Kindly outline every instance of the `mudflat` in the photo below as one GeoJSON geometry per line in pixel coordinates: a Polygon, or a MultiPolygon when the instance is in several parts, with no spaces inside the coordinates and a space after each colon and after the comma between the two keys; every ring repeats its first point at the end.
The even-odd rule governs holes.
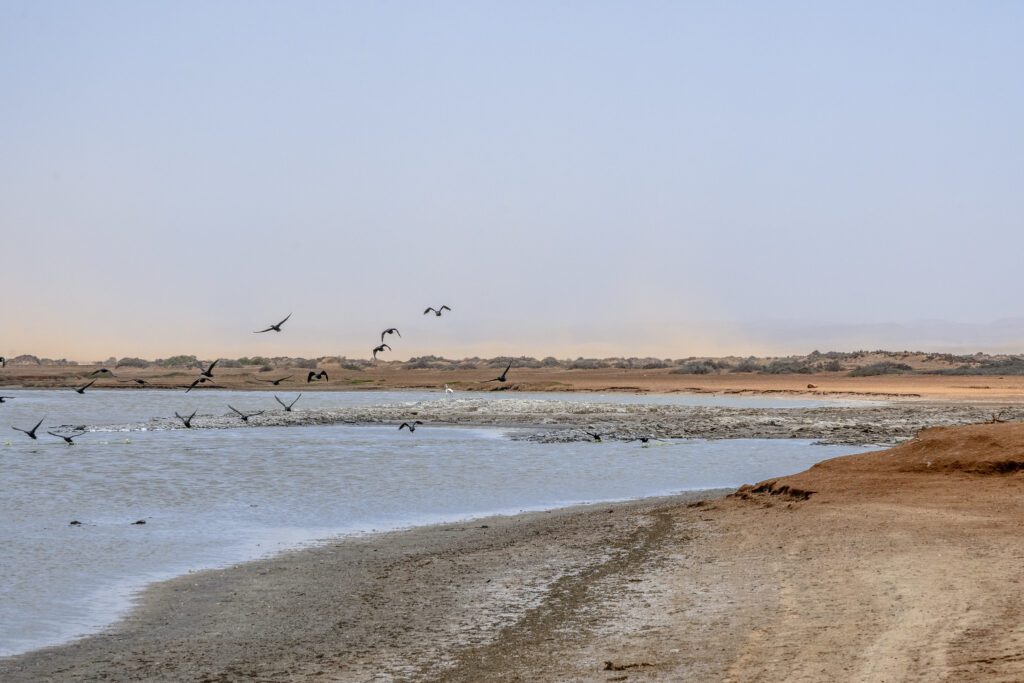
{"type": "Polygon", "coordinates": [[[896,448],[826,461],[800,474],[744,487],[729,496],[707,494],[491,519],[352,539],[236,567],[182,577],[150,588],[131,617],[102,635],[0,661],[3,680],[276,680],[373,681],[981,680],[1024,680],[1024,543],[1024,424],[993,424],[930,429],[896,448]]]}

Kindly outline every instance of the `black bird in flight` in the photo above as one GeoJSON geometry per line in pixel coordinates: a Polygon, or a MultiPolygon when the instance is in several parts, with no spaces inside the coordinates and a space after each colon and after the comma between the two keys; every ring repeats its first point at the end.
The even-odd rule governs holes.
{"type": "Polygon", "coordinates": [[[291,378],[293,376],[289,376],[274,380],[268,380],[262,379],[258,381],[270,383],[275,386],[279,386],[281,382],[291,378]]]}
{"type": "Polygon", "coordinates": [[[204,376],[200,376],[190,384],[185,393],[187,393],[198,385],[202,384],[207,382],[214,383],[212,380],[204,376]]]}
{"type": "Polygon", "coordinates": [[[194,411],[190,416],[186,417],[180,415],[176,410],[175,414],[177,418],[181,420],[186,428],[192,428],[191,422],[198,411],[194,411]]]}
{"type": "Polygon", "coordinates": [[[0,404],[4,403],[7,400],[12,400],[16,398],[17,397],[4,396],[0,396],[0,404]]]}
{"type": "Polygon", "coordinates": [[[213,375],[212,373],[213,369],[219,361],[219,358],[210,364],[206,369],[203,369],[202,363],[198,361],[199,368],[201,371],[201,376],[203,376],[212,379],[213,375]]]}
{"type": "Polygon", "coordinates": [[[593,441],[596,442],[602,442],[602,435],[598,433],[585,432],[588,436],[592,437],[593,441]]]}
{"type": "Polygon", "coordinates": [[[5,368],[6,366],[6,358],[4,357],[0,357],[0,368],[5,368]]]}
{"type": "Polygon", "coordinates": [[[374,361],[377,359],[377,354],[384,351],[386,349],[390,351],[391,347],[383,342],[382,344],[374,348],[372,352],[374,361]]]}
{"type": "Polygon", "coordinates": [[[500,376],[496,378],[490,380],[486,380],[486,382],[496,381],[503,383],[507,381],[507,374],[511,366],[512,362],[510,360],[506,368],[500,376]]]}
{"type": "Polygon", "coordinates": [[[421,420],[416,420],[411,422],[403,422],[399,427],[399,431],[404,428],[408,428],[409,432],[414,432],[416,428],[416,425],[420,425],[424,424],[421,420]]]}
{"type": "Polygon", "coordinates": [[[319,381],[321,378],[325,381],[329,381],[328,375],[325,370],[321,370],[318,372],[310,371],[307,376],[307,383],[313,382],[314,380],[319,381]]]}
{"type": "Polygon", "coordinates": [[[280,332],[281,330],[281,326],[290,318],[291,312],[287,317],[276,324],[271,324],[268,328],[258,331],[253,332],[255,333],[262,333],[271,331],[280,332]]]}
{"type": "Polygon", "coordinates": [[[249,418],[263,414],[266,411],[260,411],[249,414],[245,414],[229,405],[227,406],[241,418],[243,422],[248,422],[249,418]]]}
{"type": "Polygon", "coordinates": [[[97,380],[94,379],[85,385],[74,389],[78,394],[84,394],[86,389],[93,385],[97,380]]]}
{"type": "Polygon", "coordinates": [[[62,439],[70,446],[75,445],[73,439],[85,432],[79,432],[68,436],[48,431],[47,433],[51,435],[62,439]]]}
{"type": "Polygon", "coordinates": [[[40,426],[45,419],[45,415],[31,430],[26,430],[12,426],[11,428],[24,433],[34,440],[37,440],[36,431],[40,426]]]}
{"type": "Polygon", "coordinates": [[[135,383],[141,386],[148,384],[147,381],[139,378],[132,378],[134,379],[123,380],[119,380],[119,382],[124,383],[135,383]]]}
{"type": "Polygon", "coordinates": [[[300,392],[299,396],[294,399],[290,404],[286,404],[282,401],[275,394],[274,398],[283,407],[286,412],[292,412],[292,408],[297,401],[301,398],[302,394],[300,392]]]}
{"type": "Polygon", "coordinates": [[[100,368],[89,375],[94,376],[100,374],[105,374],[111,377],[114,377],[114,375],[109,369],[105,368],[100,368]]]}
{"type": "Polygon", "coordinates": [[[436,309],[432,307],[428,307],[423,313],[425,315],[431,312],[434,312],[435,316],[439,317],[442,315],[442,311],[446,310],[451,311],[452,309],[446,305],[442,305],[441,307],[436,309]]]}
{"type": "Polygon", "coordinates": [[[382,331],[381,336],[381,341],[383,344],[385,335],[392,334],[397,334],[401,339],[401,335],[398,329],[392,327],[382,331]]]}

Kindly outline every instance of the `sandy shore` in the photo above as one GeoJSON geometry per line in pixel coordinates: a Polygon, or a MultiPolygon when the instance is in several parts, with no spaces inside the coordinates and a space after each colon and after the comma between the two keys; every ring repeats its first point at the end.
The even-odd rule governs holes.
{"type": "MultiPolygon", "coordinates": [[[[331,364],[325,365],[330,380],[325,383],[306,383],[306,370],[290,367],[262,373],[256,368],[217,368],[214,375],[219,388],[272,391],[294,391],[420,389],[442,390],[445,383],[461,392],[492,391],[559,391],[649,393],[693,393],[876,398],[902,400],[926,399],[935,401],[1024,403],[1024,376],[885,375],[870,377],[848,377],[845,372],[781,375],[734,373],[699,375],[673,374],[667,369],[638,370],[608,368],[588,370],[512,368],[507,385],[484,381],[496,376],[495,369],[457,370],[407,370],[385,364],[354,372],[331,364]],[[291,375],[290,379],[275,387],[267,381],[291,375]]],[[[50,388],[81,386],[99,366],[52,367],[29,365],[9,365],[0,372],[0,387],[50,388]]],[[[197,369],[152,367],[147,369],[115,368],[116,377],[98,380],[95,388],[140,389],[131,379],[144,379],[150,388],[184,388],[199,375],[197,369]]]]}
{"type": "Polygon", "coordinates": [[[894,449],[827,461],[807,471],[706,502],[680,498],[517,516],[349,540],[268,560],[175,579],[148,590],[139,609],[116,630],[71,644],[0,661],[0,678],[6,681],[65,680],[583,681],[706,680],[990,680],[1024,680],[1024,597],[1021,593],[1024,514],[1024,424],[997,424],[933,429],[894,449]]]}

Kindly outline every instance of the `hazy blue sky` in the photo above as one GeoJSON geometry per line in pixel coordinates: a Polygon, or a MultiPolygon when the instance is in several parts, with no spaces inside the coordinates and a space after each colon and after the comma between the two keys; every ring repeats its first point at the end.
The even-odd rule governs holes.
{"type": "Polygon", "coordinates": [[[115,355],[367,354],[383,328],[394,324],[405,334],[393,356],[654,354],[674,357],[713,352],[810,351],[801,324],[858,325],[936,320],[975,324],[1020,315],[1024,230],[1024,3],[458,2],[14,2],[0,1],[0,251],[4,286],[0,355],[25,352],[85,359],[115,355]],[[282,335],[250,334],[294,311],[282,335]],[[455,309],[450,318],[423,318],[423,307],[445,303],[455,309]]]}

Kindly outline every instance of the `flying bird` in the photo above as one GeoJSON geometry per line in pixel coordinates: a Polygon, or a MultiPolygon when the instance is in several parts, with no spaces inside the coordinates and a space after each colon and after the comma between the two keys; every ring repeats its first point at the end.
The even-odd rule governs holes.
{"type": "Polygon", "coordinates": [[[263,414],[266,411],[260,411],[249,414],[245,414],[229,405],[227,406],[241,418],[243,422],[248,422],[249,418],[263,414]]]}
{"type": "Polygon", "coordinates": [[[319,381],[321,378],[325,381],[329,381],[328,375],[325,370],[321,370],[318,372],[310,371],[307,376],[307,383],[313,382],[314,380],[319,381]]]}
{"type": "Polygon", "coordinates": [[[384,351],[386,349],[390,351],[391,347],[384,343],[383,343],[378,346],[374,348],[372,352],[374,361],[377,359],[377,354],[384,351]]]}
{"type": "Polygon", "coordinates": [[[512,362],[510,360],[506,368],[499,377],[490,380],[486,380],[486,382],[496,381],[502,383],[507,382],[507,374],[511,366],[512,362]]]}
{"type": "Polygon", "coordinates": [[[421,420],[416,420],[411,422],[403,422],[399,427],[399,431],[404,428],[408,428],[409,432],[414,432],[416,428],[416,425],[420,425],[424,424],[421,420]]]}
{"type": "Polygon", "coordinates": [[[139,378],[132,378],[134,379],[123,380],[119,380],[119,382],[124,383],[135,383],[141,386],[148,384],[147,381],[139,378]]]}
{"type": "Polygon", "coordinates": [[[294,399],[290,404],[286,404],[279,398],[275,395],[274,397],[277,402],[283,407],[286,412],[292,412],[292,408],[297,401],[301,398],[302,394],[300,392],[299,396],[294,399]]]}
{"type": "Polygon", "coordinates": [[[291,378],[293,376],[289,376],[274,380],[268,380],[262,379],[258,381],[270,383],[275,386],[279,386],[281,382],[291,378]]]}
{"type": "Polygon", "coordinates": [[[7,362],[5,357],[0,357],[0,368],[5,368],[6,366],[6,362],[7,362]]]}
{"type": "Polygon", "coordinates": [[[200,376],[190,384],[185,393],[187,393],[198,385],[202,384],[207,382],[214,383],[214,381],[204,376],[200,376]]]}
{"type": "Polygon", "coordinates": [[[79,432],[68,436],[48,431],[47,433],[55,437],[61,438],[66,442],[69,447],[74,445],[73,439],[85,432],[79,432]]]}
{"type": "Polygon", "coordinates": [[[392,334],[397,334],[401,339],[401,335],[398,329],[392,327],[382,331],[381,336],[381,341],[383,344],[385,335],[392,334]]]}
{"type": "Polygon", "coordinates": [[[203,376],[212,379],[213,375],[212,373],[213,369],[219,361],[219,358],[210,364],[206,369],[203,369],[202,363],[198,361],[199,368],[201,371],[201,376],[203,376]]]}
{"type": "Polygon", "coordinates": [[[451,311],[452,309],[446,305],[442,305],[441,307],[436,309],[432,307],[428,307],[423,313],[425,315],[431,312],[434,312],[435,316],[439,317],[442,315],[442,311],[451,311]]]}
{"type": "Polygon", "coordinates": [[[85,385],[81,387],[76,388],[73,390],[80,394],[84,394],[86,389],[93,385],[97,380],[94,379],[85,385]]]}
{"type": "Polygon", "coordinates": [[[100,374],[106,374],[113,378],[114,374],[109,369],[105,368],[100,368],[89,375],[94,376],[100,374]]]}
{"type": "Polygon", "coordinates": [[[592,437],[593,441],[596,442],[602,442],[602,435],[598,433],[585,432],[588,436],[592,437]]]}
{"type": "Polygon", "coordinates": [[[291,314],[290,312],[287,317],[276,324],[271,324],[268,328],[261,330],[253,332],[255,333],[262,333],[271,331],[280,332],[281,330],[281,326],[290,318],[291,314]]]}
{"type": "Polygon", "coordinates": [[[24,433],[34,440],[37,440],[36,432],[37,430],[45,419],[45,415],[31,430],[26,430],[12,426],[11,428],[24,433]]]}
{"type": "Polygon", "coordinates": [[[0,404],[4,403],[7,400],[12,400],[16,398],[17,397],[5,396],[0,396],[0,404]]]}
{"type": "Polygon", "coordinates": [[[198,411],[194,411],[189,417],[185,417],[176,412],[175,411],[175,416],[182,421],[185,427],[191,429],[192,427],[191,422],[198,411]]]}

